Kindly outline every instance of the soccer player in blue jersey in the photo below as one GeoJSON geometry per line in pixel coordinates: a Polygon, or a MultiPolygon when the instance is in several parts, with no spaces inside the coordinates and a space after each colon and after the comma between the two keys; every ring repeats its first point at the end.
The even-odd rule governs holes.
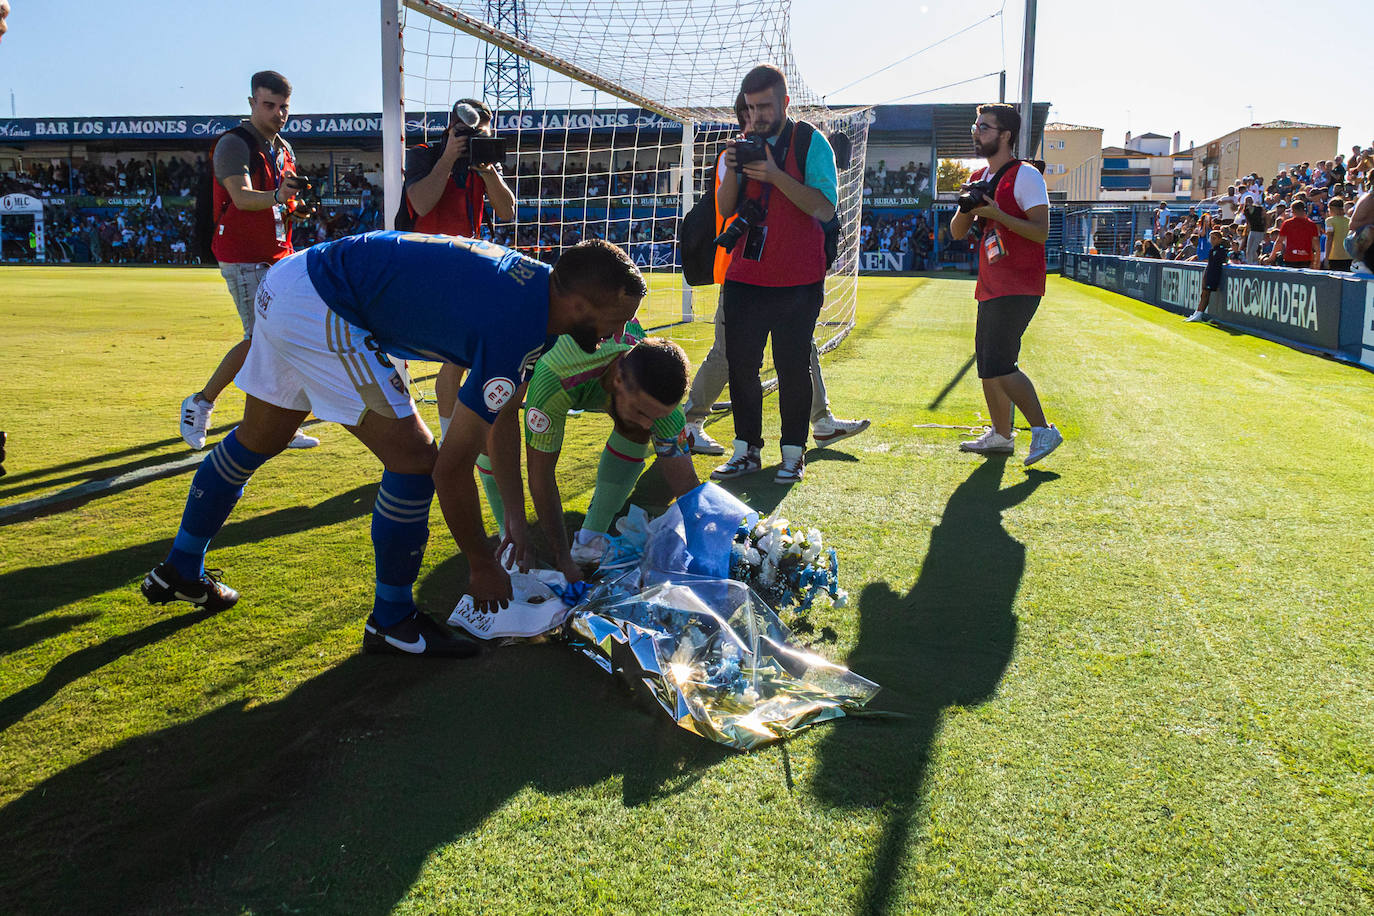
{"type": "Polygon", "coordinates": [[[152,604],[181,600],[214,612],[231,607],[239,595],[204,568],[204,555],[256,469],[287,446],[306,413],[346,426],[385,466],[371,521],[377,568],[374,606],[363,631],[365,651],[457,656],[473,654],[477,648],[417,611],[412,595],[427,540],[431,500],[437,492],[442,513],[470,568],[469,592],[479,610],[490,613],[511,599],[510,580],[497,559],[509,544],[523,564],[531,547],[525,518],[506,517],[503,550],[491,551],[482,523],[473,472],[477,454],[488,447],[495,476],[510,506],[520,485],[518,410],[525,384],[539,356],[563,333],[589,353],[632,319],[648,289],[633,262],[616,246],[595,239],[567,249],[553,268],[495,244],[456,237],[377,231],[322,244],[279,261],[265,276],[255,300],[255,334],[237,384],[248,394],[243,421],[206,458],[193,479],[181,524],[168,558],[145,577],[140,590],[152,604]],[[437,449],[390,357],[451,362],[469,369],[448,435],[437,449]]]}

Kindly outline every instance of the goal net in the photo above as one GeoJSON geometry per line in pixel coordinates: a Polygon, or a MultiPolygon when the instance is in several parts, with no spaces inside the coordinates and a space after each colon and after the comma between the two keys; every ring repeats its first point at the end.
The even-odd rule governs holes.
{"type": "Polygon", "coordinates": [[[549,262],[563,249],[587,238],[603,238],[625,247],[644,272],[652,292],[639,313],[642,326],[679,342],[697,362],[710,346],[719,287],[685,287],[676,242],[680,217],[714,185],[714,168],[725,143],[739,134],[733,105],[744,74],[758,62],[776,63],[787,75],[792,117],[812,122],[850,155],[838,164],[841,245],[827,281],[827,296],[815,336],[824,350],[839,343],[854,324],[862,180],[869,110],[824,108],[797,71],[790,49],[789,0],[382,0],[386,211],[389,220],[400,205],[404,146],[441,138],[453,103],[462,98],[481,98],[495,111],[495,130],[510,146],[504,174],[518,201],[514,220],[498,220],[483,234],[549,262]]]}

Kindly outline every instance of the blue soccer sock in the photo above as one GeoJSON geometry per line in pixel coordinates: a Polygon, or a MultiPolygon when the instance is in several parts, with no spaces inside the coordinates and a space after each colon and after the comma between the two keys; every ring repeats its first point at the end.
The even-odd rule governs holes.
{"type": "Polygon", "coordinates": [[[220,530],[243,492],[244,486],[253,474],[270,456],[251,451],[239,443],[234,429],[204,459],[193,478],[180,526],[167,560],[178,573],[192,580],[199,579],[204,573],[204,558],[210,541],[220,530]]]}
{"type": "Polygon", "coordinates": [[[388,470],[383,473],[381,485],[374,505],[371,530],[376,560],[376,583],[373,618],[377,625],[384,627],[396,624],[416,611],[411,588],[418,576],[429,532],[427,526],[434,489],[432,477],[428,475],[396,473],[388,470]]]}

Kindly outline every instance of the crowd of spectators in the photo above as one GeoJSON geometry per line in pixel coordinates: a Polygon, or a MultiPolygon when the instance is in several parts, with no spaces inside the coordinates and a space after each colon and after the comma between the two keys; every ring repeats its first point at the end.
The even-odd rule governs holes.
{"type": "Polygon", "coordinates": [[[1252,173],[1227,188],[1226,193],[1202,202],[1206,206],[1175,212],[1162,202],[1155,214],[1150,235],[1135,240],[1134,256],[1192,261],[1207,260],[1210,231],[1219,229],[1233,263],[1272,264],[1279,262],[1279,238],[1287,221],[1308,219],[1315,224],[1320,249],[1311,262],[1325,269],[1345,269],[1342,243],[1349,226],[1349,214],[1358,195],[1374,187],[1374,146],[1367,149],[1355,146],[1349,160],[1343,155],[1313,164],[1309,162],[1283,169],[1266,183],[1262,177],[1252,173]]]}
{"type": "Polygon", "coordinates": [[[934,234],[924,214],[885,216],[872,212],[864,212],[860,225],[860,251],[865,252],[892,252],[900,254],[912,253],[912,270],[931,270],[930,258],[933,252],[934,234]]]}
{"type": "Polygon", "coordinates": [[[167,159],[119,159],[111,165],[93,161],[74,167],[64,161],[56,163],[33,163],[22,171],[0,174],[0,194],[20,193],[43,199],[73,196],[116,198],[171,196],[185,197],[193,195],[206,169],[205,157],[187,158],[174,156],[167,159]]]}
{"type": "Polygon", "coordinates": [[[64,262],[182,264],[196,262],[190,243],[193,234],[194,212],[189,206],[165,207],[155,201],[86,211],[64,202],[45,207],[46,258],[50,261],[64,262]]]}
{"type": "Polygon", "coordinates": [[[536,162],[517,169],[514,175],[509,175],[517,198],[523,200],[543,199],[550,200],[663,195],[672,193],[672,168],[677,164],[661,161],[651,168],[648,164],[626,160],[618,170],[613,170],[611,162],[592,162],[571,158],[544,169],[536,162]]]}
{"type": "MultiPolygon", "coordinates": [[[[45,258],[58,262],[173,264],[197,263],[195,200],[208,182],[206,157],[174,157],[153,159],[121,158],[109,165],[92,161],[74,167],[65,162],[35,163],[20,171],[0,174],[0,195],[19,193],[44,200],[45,258]]],[[[327,164],[299,168],[312,181],[311,199],[358,195],[360,203],[318,205],[311,217],[293,222],[293,244],[299,249],[324,241],[382,227],[378,190],[373,186],[362,163],[331,170],[327,164]]],[[[21,241],[30,231],[11,232],[5,256],[34,257],[33,244],[21,241]]]]}
{"type": "Polygon", "coordinates": [[[931,187],[929,166],[923,163],[919,165],[912,160],[899,169],[888,169],[885,160],[879,160],[876,166],[866,167],[863,194],[865,198],[876,197],[913,197],[930,193],[931,187]]]}

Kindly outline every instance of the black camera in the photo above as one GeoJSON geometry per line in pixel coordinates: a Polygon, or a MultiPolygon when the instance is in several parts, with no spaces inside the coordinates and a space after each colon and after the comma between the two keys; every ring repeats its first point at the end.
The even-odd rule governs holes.
{"type": "Polygon", "coordinates": [[[508,152],[506,138],[480,135],[471,135],[468,141],[468,157],[473,165],[483,165],[504,163],[508,152]]]}
{"type": "Polygon", "coordinates": [[[966,182],[961,187],[961,191],[957,198],[957,206],[960,213],[968,213],[989,203],[994,191],[991,181],[985,179],[983,180],[966,182]]]}
{"type": "Polygon", "coordinates": [[[749,163],[763,161],[769,154],[769,150],[766,140],[763,136],[752,134],[734,142],[733,146],[735,157],[735,170],[738,174],[743,172],[743,166],[749,163]]]}
{"type": "Polygon", "coordinates": [[[752,228],[762,223],[766,215],[758,201],[752,198],[747,198],[740,203],[734,218],[726,228],[716,239],[716,245],[729,251],[733,251],[744,234],[752,228]]]}

